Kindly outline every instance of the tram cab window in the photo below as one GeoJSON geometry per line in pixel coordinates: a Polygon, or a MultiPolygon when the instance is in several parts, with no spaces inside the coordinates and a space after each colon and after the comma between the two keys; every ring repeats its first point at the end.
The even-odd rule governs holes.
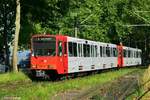
{"type": "Polygon", "coordinates": [[[62,41],[59,41],[58,44],[58,56],[62,56],[62,41]]]}
{"type": "Polygon", "coordinates": [[[56,39],[52,37],[36,37],[32,39],[32,45],[33,53],[32,51],[33,54],[31,55],[40,56],[55,56],[56,54],[56,39]]]}

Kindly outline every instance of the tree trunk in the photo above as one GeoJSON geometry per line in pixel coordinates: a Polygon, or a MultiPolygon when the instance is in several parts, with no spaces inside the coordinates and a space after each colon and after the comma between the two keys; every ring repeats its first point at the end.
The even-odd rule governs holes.
{"type": "Polygon", "coordinates": [[[17,57],[18,42],[19,35],[20,27],[20,0],[16,0],[16,6],[17,4],[16,11],[16,19],[15,23],[16,27],[14,41],[13,54],[13,72],[18,72],[17,63],[17,59],[18,55],[17,57]]]}

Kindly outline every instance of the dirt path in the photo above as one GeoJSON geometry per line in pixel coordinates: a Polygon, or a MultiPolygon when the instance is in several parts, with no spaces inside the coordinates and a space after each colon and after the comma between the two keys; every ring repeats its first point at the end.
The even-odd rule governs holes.
{"type": "Polygon", "coordinates": [[[82,90],[72,90],[61,93],[60,93],[56,95],[51,99],[56,100],[102,100],[100,99],[105,100],[121,100],[126,99],[126,97],[134,91],[139,85],[139,80],[141,75],[142,77],[142,72],[140,71],[136,71],[132,72],[111,82],[110,83],[100,84],[102,85],[97,84],[96,86],[93,86],[89,88],[82,90]]]}

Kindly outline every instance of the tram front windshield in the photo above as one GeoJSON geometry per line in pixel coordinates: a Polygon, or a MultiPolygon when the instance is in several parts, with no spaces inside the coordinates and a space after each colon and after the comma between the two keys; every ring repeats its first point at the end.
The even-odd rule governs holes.
{"type": "Polygon", "coordinates": [[[34,37],[32,40],[32,56],[55,56],[56,54],[56,39],[53,37],[34,37]]]}

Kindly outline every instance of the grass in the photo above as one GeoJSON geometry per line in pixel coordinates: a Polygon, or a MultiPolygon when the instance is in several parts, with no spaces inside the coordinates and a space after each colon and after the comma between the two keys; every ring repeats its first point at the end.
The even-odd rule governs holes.
{"type": "MultiPolygon", "coordinates": [[[[70,80],[66,80],[57,82],[37,82],[39,83],[32,82],[30,86],[24,85],[23,87],[19,87],[10,92],[11,88],[7,90],[2,90],[3,92],[4,93],[0,92],[0,98],[2,98],[6,96],[17,96],[21,98],[21,100],[25,100],[32,99],[34,100],[39,99],[46,100],[51,98],[59,92],[62,92],[70,90],[75,89],[79,90],[91,87],[98,84],[101,84],[114,80],[114,79],[124,75],[135,70],[138,70],[135,68],[130,68],[128,69],[121,69],[118,71],[112,71],[99,74],[88,76],[82,78],[78,78],[70,80]]],[[[4,75],[8,81],[11,81],[9,74],[8,76],[9,76],[8,80],[7,77],[4,75]]],[[[13,80],[18,80],[17,78],[15,78],[11,80],[15,81],[13,80]]],[[[25,79],[26,79],[26,76],[22,76],[25,77],[20,80],[25,79]]],[[[16,77],[19,75],[13,75],[16,77]]],[[[1,88],[0,90],[1,92],[1,88]]]]}
{"type": "Polygon", "coordinates": [[[17,72],[19,73],[12,73],[0,74],[0,84],[2,84],[10,82],[21,81],[28,80],[29,79],[26,75],[21,72],[17,72]]]}
{"type": "MultiPolygon", "coordinates": [[[[137,91],[134,92],[136,93],[134,93],[126,99],[130,100],[131,100],[131,99],[139,97],[143,95],[143,92],[144,94],[146,90],[147,91],[150,86],[150,64],[148,68],[149,69],[146,69],[143,73],[143,75],[141,75],[140,80],[140,85],[143,84],[145,85],[140,86],[137,91]]],[[[142,99],[149,99],[150,97],[150,92],[149,92],[143,96],[142,99]]]]}

